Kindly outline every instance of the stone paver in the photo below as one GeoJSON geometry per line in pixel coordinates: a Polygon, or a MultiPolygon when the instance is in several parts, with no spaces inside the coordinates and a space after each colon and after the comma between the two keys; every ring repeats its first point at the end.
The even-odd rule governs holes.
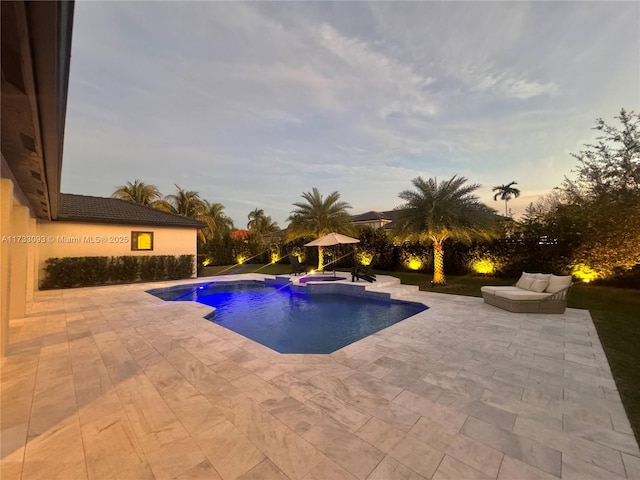
{"type": "MultiPolygon", "coordinates": [[[[238,479],[494,479],[555,479],[640,478],[640,453],[588,311],[568,309],[563,315],[514,314],[484,304],[481,299],[422,292],[381,275],[375,284],[350,284],[331,288],[366,289],[396,298],[424,302],[430,309],[329,355],[282,355],[202,318],[211,308],[192,302],[165,302],[145,293],[145,289],[195,281],[187,281],[38,292],[26,318],[11,320],[9,354],[2,360],[0,430],[1,478],[24,479],[40,478],[137,479],[169,478],[238,479]]],[[[263,279],[264,275],[250,274],[238,278],[263,279]]]]}

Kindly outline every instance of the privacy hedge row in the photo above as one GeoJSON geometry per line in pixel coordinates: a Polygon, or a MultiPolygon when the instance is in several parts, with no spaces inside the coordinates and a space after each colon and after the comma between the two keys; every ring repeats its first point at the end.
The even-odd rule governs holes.
{"type": "Polygon", "coordinates": [[[148,281],[190,278],[193,273],[194,255],[188,255],[174,256],[163,255],[159,256],[128,256],[106,257],[77,257],[51,258],[47,259],[45,269],[46,275],[41,285],[42,289],[66,288],[112,284],[132,283],[138,281],[148,281]]]}

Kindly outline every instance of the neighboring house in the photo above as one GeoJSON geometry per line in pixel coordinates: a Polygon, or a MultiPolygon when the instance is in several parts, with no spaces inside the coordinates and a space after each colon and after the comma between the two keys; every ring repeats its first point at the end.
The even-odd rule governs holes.
{"type": "Polygon", "coordinates": [[[157,255],[194,255],[194,261],[197,254],[197,230],[206,226],[203,222],[175,214],[165,212],[146,206],[118,199],[70,194],[60,194],[57,220],[48,222],[44,221],[37,223],[37,233],[44,241],[38,245],[39,282],[43,277],[43,269],[48,258],[95,256],[157,255]]]}
{"type": "Polygon", "coordinates": [[[397,212],[392,210],[383,212],[370,211],[362,214],[352,216],[352,223],[357,226],[374,228],[372,229],[384,228],[388,230],[392,228],[392,223],[397,217],[397,212]]]}

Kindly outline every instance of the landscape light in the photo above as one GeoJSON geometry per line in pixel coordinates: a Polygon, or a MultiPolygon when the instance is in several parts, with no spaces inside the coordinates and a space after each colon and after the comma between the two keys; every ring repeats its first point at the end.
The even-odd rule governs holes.
{"type": "Polygon", "coordinates": [[[364,266],[368,266],[372,263],[374,255],[370,252],[362,251],[357,253],[357,256],[360,264],[364,266]]]}
{"type": "Polygon", "coordinates": [[[482,274],[490,274],[494,273],[495,269],[495,264],[491,259],[485,258],[486,259],[474,260],[471,266],[473,270],[477,273],[482,274]]]}
{"type": "Polygon", "coordinates": [[[585,283],[588,283],[598,278],[599,274],[592,268],[587,265],[583,264],[578,264],[573,267],[571,274],[576,278],[580,280],[585,283]]]}
{"type": "Polygon", "coordinates": [[[421,259],[419,257],[412,255],[405,264],[411,270],[418,270],[422,268],[423,267],[423,263],[421,259]]]}

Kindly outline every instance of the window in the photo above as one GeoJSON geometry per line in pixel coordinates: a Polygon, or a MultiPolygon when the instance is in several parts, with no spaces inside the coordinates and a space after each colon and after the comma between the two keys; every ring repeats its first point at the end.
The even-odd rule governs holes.
{"type": "Polygon", "coordinates": [[[131,250],[153,250],[153,232],[131,231],[131,239],[132,243],[131,246],[131,250]]]}

